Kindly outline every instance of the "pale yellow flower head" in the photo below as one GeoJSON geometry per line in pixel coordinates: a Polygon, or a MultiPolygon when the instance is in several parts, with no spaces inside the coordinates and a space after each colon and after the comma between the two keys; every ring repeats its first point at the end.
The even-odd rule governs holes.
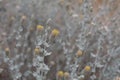
{"type": "Polygon", "coordinates": [[[39,54],[40,53],[40,49],[39,48],[35,48],[34,50],[35,54],[39,54]]]}
{"type": "Polygon", "coordinates": [[[27,18],[28,17],[24,15],[20,18],[23,20],[26,20],[27,18]]]}
{"type": "Polygon", "coordinates": [[[58,77],[63,77],[64,76],[64,72],[62,71],[58,71],[57,74],[58,77]]]}
{"type": "Polygon", "coordinates": [[[9,48],[5,48],[5,52],[10,52],[10,49],[9,48]]]}
{"type": "Polygon", "coordinates": [[[85,66],[84,70],[88,72],[89,71],[91,70],[91,67],[89,66],[85,66]]]}
{"type": "Polygon", "coordinates": [[[60,30],[54,29],[53,29],[51,34],[53,35],[51,36],[58,36],[60,32],[58,31],[60,30]]]}
{"type": "Polygon", "coordinates": [[[42,31],[44,28],[42,25],[37,25],[37,30],[42,31]]]}
{"type": "Polygon", "coordinates": [[[9,48],[5,48],[5,52],[6,56],[9,56],[10,50],[9,48]]]}
{"type": "Polygon", "coordinates": [[[78,50],[76,54],[77,57],[79,57],[83,55],[82,51],[80,50],[78,50]]]}
{"type": "Polygon", "coordinates": [[[64,72],[64,77],[67,78],[69,77],[69,73],[68,72],[64,72]]]}

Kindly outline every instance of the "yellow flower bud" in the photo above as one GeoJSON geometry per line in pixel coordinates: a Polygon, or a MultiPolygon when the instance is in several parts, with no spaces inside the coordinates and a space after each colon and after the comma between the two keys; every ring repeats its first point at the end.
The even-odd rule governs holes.
{"type": "Polygon", "coordinates": [[[39,54],[40,53],[40,49],[39,48],[35,48],[34,50],[35,54],[39,54]]]}
{"type": "Polygon", "coordinates": [[[80,50],[78,50],[76,54],[77,57],[79,57],[83,55],[82,51],[80,50]]]}
{"type": "Polygon", "coordinates": [[[63,77],[64,75],[63,71],[58,71],[57,76],[59,77],[63,77]]]}
{"type": "Polygon", "coordinates": [[[69,77],[69,73],[67,72],[65,72],[64,75],[64,77],[68,78],[69,77]]]}
{"type": "Polygon", "coordinates": [[[54,29],[52,31],[52,36],[58,36],[60,32],[58,31],[60,30],[54,29]]]}
{"type": "Polygon", "coordinates": [[[37,25],[37,30],[41,31],[42,30],[45,28],[41,25],[37,25]]]}
{"type": "Polygon", "coordinates": [[[84,70],[86,71],[90,71],[91,69],[91,67],[89,66],[85,66],[84,70]]]}

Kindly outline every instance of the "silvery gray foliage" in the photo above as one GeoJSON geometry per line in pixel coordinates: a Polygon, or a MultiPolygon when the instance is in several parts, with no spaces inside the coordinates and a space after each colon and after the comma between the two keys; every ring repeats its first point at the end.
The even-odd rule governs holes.
{"type": "MultiPolygon", "coordinates": [[[[102,24],[99,22],[97,22],[97,18],[101,16],[103,14],[107,13],[108,10],[108,7],[105,8],[101,8],[102,11],[95,16],[89,15],[89,8],[93,8],[89,6],[91,6],[91,3],[89,1],[85,1],[85,4],[83,4],[84,8],[81,7],[81,11],[83,9],[84,14],[85,18],[85,19],[80,22],[78,27],[78,23],[76,26],[76,22],[72,21],[75,19],[77,20],[76,18],[70,19],[65,15],[66,19],[65,20],[67,21],[67,19],[71,21],[67,22],[66,23],[66,25],[68,33],[69,39],[73,39],[72,38],[72,32],[73,32],[77,31],[75,29],[79,29],[80,30],[78,35],[78,39],[76,39],[76,44],[79,49],[84,51],[87,53],[85,54],[90,54],[90,57],[94,59],[94,62],[89,61],[87,64],[91,64],[90,65],[92,68],[92,72],[95,73],[96,73],[96,68],[97,68],[101,69],[100,73],[101,73],[99,77],[94,74],[91,76],[91,80],[93,80],[100,79],[98,80],[104,79],[102,80],[108,79],[106,80],[112,79],[116,76],[119,75],[119,71],[118,67],[119,63],[117,63],[116,64],[113,68],[112,66],[114,62],[115,64],[114,60],[114,59],[118,61],[119,62],[119,54],[120,56],[119,48],[120,46],[119,41],[117,45],[118,37],[118,35],[114,32],[116,29],[117,28],[118,30],[118,27],[113,26],[115,25],[111,25],[109,24],[113,24],[108,21],[108,24],[102,24]],[[91,25],[86,22],[90,20],[91,22],[92,25],[91,25]],[[91,51],[96,50],[98,50],[95,53],[91,51]],[[107,72],[108,71],[107,69],[109,69],[110,72],[111,70],[111,73],[107,72]],[[115,72],[113,73],[112,74],[112,68],[115,72]],[[103,45],[106,45],[106,50],[104,50],[105,46],[103,45]],[[74,29],[71,26],[72,25],[74,25],[74,29]],[[113,75],[110,77],[108,76],[113,75]],[[74,22],[73,23],[73,24],[70,23],[74,22]],[[70,29],[71,27],[72,31],[70,29]],[[106,9],[107,11],[105,11],[106,9]]],[[[66,54],[67,61],[66,65],[69,66],[70,66],[71,63],[71,67],[72,66],[71,61],[73,57],[73,54],[72,56],[71,52],[74,53],[74,49],[65,48],[65,45],[68,43],[71,45],[69,42],[66,41],[65,43],[62,43],[64,50],[65,56],[66,54]]],[[[75,68],[78,66],[76,65],[77,66],[73,67],[74,69],[71,69],[70,67],[64,68],[66,69],[68,68],[74,71],[75,68]]],[[[77,16],[75,15],[77,14],[73,14],[73,17],[77,16]]],[[[103,6],[105,7],[105,5],[103,6]]],[[[117,19],[116,21],[118,21],[117,19]]],[[[69,41],[71,40],[67,40],[69,41]]],[[[73,44],[72,45],[73,47],[73,44]]]]}
{"type": "MultiPolygon", "coordinates": [[[[21,78],[22,75],[22,80],[27,80],[26,78],[30,76],[31,74],[37,78],[35,79],[44,80],[43,77],[47,77],[40,72],[41,70],[45,71],[46,69],[45,74],[51,69],[44,63],[44,57],[49,55],[54,56],[54,54],[51,54],[53,49],[57,52],[57,50],[61,50],[62,51],[58,53],[63,53],[59,56],[57,56],[57,59],[61,58],[60,56],[62,55],[62,59],[63,59],[64,55],[66,59],[64,68],[61,69],[70,73],[70,77],[72,80],[76,80],[80,79],[85,78],[87,74],[84,71],[85,64],[91,66],[91,71],[92,75],[89,75],[88,78],[90,80],[112,80],[116,76],[120,76],[120,42],[120,38],[119,31],[120,31],[119,24],[120,20],[119,15],[120,12],[119,7],[116,13],[111,17],[106,16],[114,7],[111,7],[111,5],[107,5],[105,4],[107,1],[103,0],[103,4],[99,7],[99,11],[94,14],[92,11],[93,10],[92,1],[94,0],[83,0],[83,2],[80,6],[76,5],[72,5],[72,0],[70,5],[70,0],[65,0],[65,2],[62,6],[58,4],[60,2],[57,0],[8,0],[11,2],[6,4],[5,3],[5,7],[8,8],[6,13],[3,14],[5,11],[4,9],[0,11],[0,13],[3,12],[0,16],[0,25],[2,25],[4,29],[5,30],[0,29],[0,33],[5,31],[7,32],[2,34],[5,36],[7,34],[6,38],[3,38],[3,41],[0,43],[2,47],[4,47],[8,46],[10,49],[11,56],[9,58],[5,56],[5,52],[0,47],[0,64],[2,64],[2,61],[8,64],[9,64],[9,68],[11,72],[11,74],[14,78],[21,78]],[[56,37],[56,42],[55,44],[51,43],[50,38],[51,40],[51,36],[48,36],[48,30],[52,30],[48,27],[49,23],[52,28],[55,27],[60,29],[62,33],[60,39],[56,37]],[[37,24],[41,24],[45,25],[46,29],[45,29],[44,33],[35,32],[30,32],[29,30],[30,28],[35,26],[37,24]],[[35,56],[33,51],[36,47],[40,48],[43,54],[44,55],[35,56]],[[78,58],[75,57],[77,50],[82,50],[84,54],[83,55],[82,57],[78,58]],[[12,25],[8,25],[9,20],[7,16],[11,16],[14,15],[16,19],[12,22],[11,20],[12,25]],[[23,22],[21,18],[19,17],[26,14],[27,18],[27,19],[24,25],[23,22]],[[20,70],[23,66],[27,68],[28,69],[21,73],[20,70]],[[69,13],[67,9],[66,8],[67,5],[73,6],[72,7],[69,13]],[[79,18],[79,12],[82,13],[84,18],[82,19],[79,18]],[[33,66],[37,69],[36,72],[30,70],[33,66]],[[106,20],[98,20],[103,16],[107,17],[104,19],[106,20]],[[95,74],[99,73],[99,76],[95,74]],[[58,19],[61,18],[61,21],[58,19]],[[61,48],[62,45],[62,50],[61,48]]],[[[57,70],[60,70],[60,66],[62,66],[61,64],[57,63],[57,70]]],[[[9,1],[7,0],[0,0],[0,10],[2,5],[1,3],[4,1],[9,1]]],[[[116,1],[110,0],[108,0],[108,4],[109,3],[113,3],[116,1]]],[[[0,69],[0,73],[1,72],[5,70],[0,69]]]]}
{"type": "Polygon", "coordinates": [[[49,48],[49,42],[47,42],[47,40],[49,33],[48,35],[48,30],[50,30],[50,28],[48,28],[45,30],[45,34],[42,34],[42,35],[38,32],[36,32],[37,37],[36,40],[35,45],[36,43],[36,48],[39,48],[41,52],[39,52],[43,55],[34,55],[37,53],[34,53],[33,62],[33,66],[36,67],[36,71],[32,73],[34,74],[33,75],[36,79],[37,80],[45,80],[46,78],[46,76],[49,70],[50,70],[48,66],[44,63],[44,57],[47,56],[51,55],[51,52],[49,52],[45,49],[49,48]],[[39,47],[42,45],[43,45],[43,47],[39,47]]]}

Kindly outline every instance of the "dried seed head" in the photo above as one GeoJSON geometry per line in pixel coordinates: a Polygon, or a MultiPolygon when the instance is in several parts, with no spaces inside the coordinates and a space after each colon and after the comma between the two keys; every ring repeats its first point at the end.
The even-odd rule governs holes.
{"type": "Polygon", "coordinates": [[[58,71],[57,76],[59,77],[63,77],[64,75],[63,71],[58,71]]]}
{"type": "Polygon", "coordinates": [[[80,50],[78,50],[76,54],[77,57],[79,57],[83,55],[82,51],[80,50]]]}
{"type": "Polygon", "coordinates": [[[37,25],[37,30],[42,31],[44,28],[42,25],[37,25]]]}
{"type": "Polygon", "coordinates": [[[40,53],[40,49],[39,48],[35,48],[34,50],[35,54],[39,54],[40,53]]]}
{"type": "Polygon", "coordinates": [[[91,70],[91,67],[89,66],[85,66],[84,70],[88,72],[89,71],[91,70]]]}
{"type": "Polygon", "coordinates": [[[69,77],[69,73],[68,72],[64,72],[64,77],[67,78],[69,77]]]}
{"type": "Polygon", "coordinates": [[[51,34],[53,35],[51,36],[58,36],[60,32],[58,31],[60,30],[54,29],[53,29],[51,34]]]}

